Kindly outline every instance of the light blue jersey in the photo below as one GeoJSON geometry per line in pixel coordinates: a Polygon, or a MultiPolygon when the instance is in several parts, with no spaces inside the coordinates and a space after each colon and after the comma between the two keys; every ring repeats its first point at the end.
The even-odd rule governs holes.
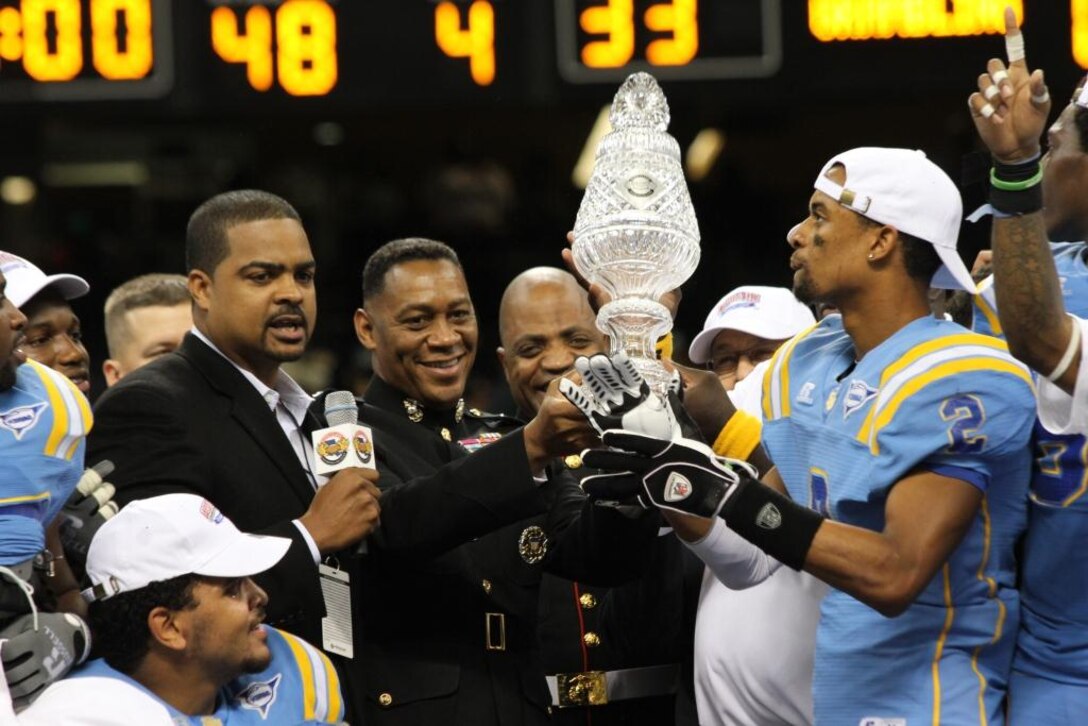
{"type": "MultiPolygon", "coordinates": [[[[166,709],[176,726],[244,726],[251,724],[286,726],[299,726],[303,724],[340,723],[344,717],[344,707],[337,673],[328,658],[320,651],[296,636],[267,626],[268,642],[272,655],[270,665],[260,673],[243,676],[231,682],[220,691],[215,713],[209,716],[188,716],[171,707],[134,680],[112,668],[101,659],[95,660],[70,675],[68,679],[95,679],[106,678],[124,681],[166,709]]],[[[68,700],[78,697],[71,687],[81,685],[73,682],[65,695],[68,700]]],[[[118,709],[124,711],[125,703],[118,703],[118,709]]],[[[48,691],[42,696],[48,704],[48,691]]]]}
{"type": "Polygon", "coordinates": [[[913,321],[854,363],[855,348],[836,314],[780,347],[764,379],[764,443],[793,499],[837,521],[877,531],[884,530],[886,501],[893,485],[913,471],[927,470],[977,486],[984,495],[978,514],[960,544],[906,612],[890,620],[842,591],[831,590],[823,601],[817,639],[813,687],[815,718],[819,724],[999,724],[1019,617],[1013,545],[1025,526],[1027,477],[1031,461],[1027,445],[1035,412],[1031,373],[1009,356],[1002,341],[969,332],[953,323],[928,317],[913,321]]]}
{"type": "Polygon", "coordinates": [[[83,470],[85,437],[92,427],[91,408],[84,395],[64,375],[35,362],[29,361],[16,369],[16,381],[13,388],[0,393],[0,565],[12,565],[32,557],[45,547],[44,530],[61,509],[78,482],[83,470]]]}
{"type": "MultiPolygon", "coordinates": [[[[1066,708],[1073,698],[1082,715],[1088,712],[1088,546],[1088,469],[1088,439],[1083,435],[1054,435],[1037,423],[1033,438],[1035,461],[1032,474],[1028,530],[1024,546],[1021,586],[1022,620],[1013,670],[1031,677],[1013,681],[1025,684],[1022,694],[1014,687],[1009,695],[1014,715],[1021,709],[1025,719],[1039,715],[1042,707],[1066,708]],[[1079,693],[1056,694],[1047,681],[1074,686],[1079,693]]],[[[1088,243],[1051,244],[1062,289],[1063,301],[1067,311],[1083,318],[1088,316],[1088,243]]],[[[996,307],[989,281],[976,298],[976,329],[1000,336],[1002,331],[996,321],[996,307]]]]}

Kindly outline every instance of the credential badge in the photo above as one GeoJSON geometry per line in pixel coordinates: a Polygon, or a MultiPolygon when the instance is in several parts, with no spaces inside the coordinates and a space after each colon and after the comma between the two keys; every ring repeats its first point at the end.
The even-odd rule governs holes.
{"type": "Polygon", "coordinates": [[[534,525],[523,530],[519,537],[518,550],[521,557],[527,564],[537,564],[544,558],[548,547],[548,539],[543,529],[539,526],[534,525]]]}

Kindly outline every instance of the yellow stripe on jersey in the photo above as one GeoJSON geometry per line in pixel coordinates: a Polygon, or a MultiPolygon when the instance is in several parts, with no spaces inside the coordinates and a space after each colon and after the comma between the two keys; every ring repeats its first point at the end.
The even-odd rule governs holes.
{"type": "Polygon", "coordinates": [[[768,421],[774,418],[782,418],[789,417],[791,412],[790,377],[789,369],[790,359],[795,348],[800,341],[814,331],[820,325],[817,323],[799,333],[780,347],[773,358],[764,379],[763,403],[764,409],[764,420],[768,421]],[[777,393],[774,389],[773,383],[776,377],[779,382],[777,393]]]}
{"type": "Polygon", "coordinates": [[[946,610],[945,622],[939,635],[931,668],[933,684],[933,699],[932,722],[933,726],[939,726],[941,722],[941,699],[940,662],[945,644],[954,619],[954,608],[952,602],[949,564],[945,563],[942,567],[942,574],[944,594],[944,602],[946,610]]]}
{"type": "MultiPolygon", "coordinates": [[[[986,566],[990,560],[990,544],[993,534],[990,519],[990,505],[987,497],[983,494],[982,505],[979,510],[982,517],[982,560],[978,566],[978,571],[975,575],[979,581],[986,584],[987,597],[993,599],[997,597],[997,581],[986,575],[986,566]]],[[[978,668],[978,658],[985,646],[979,645],[971,655],[971,670],[975,672],[975,676],[978,680],[978,721],[982,726],[986,726],[988,720],[986,716],[986,688],[988,684],[986,678],[978,668]]],[[[1005,603],[997,599],[997,622],[994,626],[994,634],[988,645],[993,645],[1001,639],[1001,634],[1005,627],[1005,603]]]]}
{"type": "Polygon", "coordinates": [[[51,495],[48,491],[36,494],[24,495],[5,498],[0,498],[0,506],[7,506],[35,501],[45,501],[51,499],[51,495]]]}
{"type": "Polygon", "coordinates": [[[326,682],[328,685],[328,712],[324,718],[330,723],[338,723],[338,718],[341,708],[341,700],[340,685],[337,672],[335,668],[327,656],[320,651],[316,651],[324,668],[326,676],[326,682]]]}
{"type": "Polygon", "coordinates": [[[972,297],[975,303],[985,317],[994,336],[1003,336],[1003,329],[996,311],[981,293],[972,297]]]}
{"type": "MultiPolygon", "coordinates": [[[[882,389],[894,376],[903,371],[926,355],[945,349],[960,345],[981,346],[1003,351],[1007,351],[1007,345],[1002,341],[992,337],[973,333],[967,333],[941,337],[918,344],[910,349],[882,372],[878,388],[882,389]]],[[[869,439],[868,433],[871,429],[873,417],[878,407],[874,404],[867,414],[859,430],[858,440],[864,443],[869,439]]]]}
{"type": "Polygon", "coordinates": [[[1010,360],[986,356],[973,356],[946,361],[931,368],[911,379],[900,387],[886,404],[873,405],[856,438],[863,443],[868,443],[872,454],[879,454],[879,435],[882,429],[890,423],[904,401],[927,385],[950,375],[969,372],[993,372],[1010,374],[1024,380],[1030,388],[1034,386],[1030,373],[1020,365],[1010,360]],[[879,413],[874,416],[879,407],[879,413]]]}
{"type": "Polygon", "coordinates": [[[43,453],[49,456],[57,457],[59,449],[69,432],[69,420],[68,411],[61,391],[53,377],[48,373],[48,369],[35,361],[28,360],[27,364],[32,366],[46,391],[52,414],[52,426],[44,448],[43,453]]]}
{"type": "Polygon", "coordinates": [[[284,631],[280,631],[295,657],[300,673],[303,688],[304,720],[314,720],[316,709],[316,695],[314,685],[314,675],[309,656],[302,642],[296,637],[284,631]]]}

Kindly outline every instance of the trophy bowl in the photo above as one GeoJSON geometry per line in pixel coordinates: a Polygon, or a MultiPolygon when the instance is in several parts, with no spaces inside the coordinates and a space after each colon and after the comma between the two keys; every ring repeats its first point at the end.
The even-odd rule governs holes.
{"type": "Polygon", "coordinates": [[[682,170],[679,144],[666,130],[670,119],[667,101],[655,79],[645,72],[629,76],[617,93],[610,112],[612,131],[602,139],[596,151],[594,168],[576,218],[572,251],[576,269],[588,280],[601,286],[612,299],[598,311],[597,326],[611,338],[611,353],[625,350],[656,392],[664,393],[670,376],[656,359],[655,342],[672,328],[671,313],[658,300],[687,280],[697,267],[700,256],[698,225],[682,170]]]}

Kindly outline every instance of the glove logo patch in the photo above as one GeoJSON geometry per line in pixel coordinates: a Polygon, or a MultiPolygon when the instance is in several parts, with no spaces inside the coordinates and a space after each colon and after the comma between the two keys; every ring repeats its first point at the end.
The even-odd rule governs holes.
{"type": "Polygon", "coordinates": [[[782,523],[782,517],[781,513],[773,503],[767,502],[760,510],[756,518],[756,524],[761,528],[771,530],[779,528],[782,523]]]}
{"type": "Polygon", "coordinates": [[[5,429],[12,432],[16,440],[21,440],[22,436],[37,424],[42,413],[47,407],[47,403],[37,403],[29,405],[21,406],[0,413],[0,428],[5,429]]]}
{"type": "Polygon", "coordinates": [[[549,544],[546,534],[541,527],[534,525],[523,530],[519,537],[518,548],[519,554],[528,565],[536,564],[543,560],[549,544]]]}
{"type": "Polygon", "coordinates": [[[243,708],[254,710],[260,713],[262,719],[267,719],[269,710],[276,700],[278,688],[282,678],[281,674],[277,673],[274,677],[266,681],[255,681],[251,683],[235,697],[236,702],[243,708]]]}
{"type": "Polygon", "coordinates": [[[673,503],[681,501],[689,497],[692,492],[692,486],[690,481],[684,476],[677,472],[671,472],[665,484],[664,497],[666,502],[673,503]]]}

